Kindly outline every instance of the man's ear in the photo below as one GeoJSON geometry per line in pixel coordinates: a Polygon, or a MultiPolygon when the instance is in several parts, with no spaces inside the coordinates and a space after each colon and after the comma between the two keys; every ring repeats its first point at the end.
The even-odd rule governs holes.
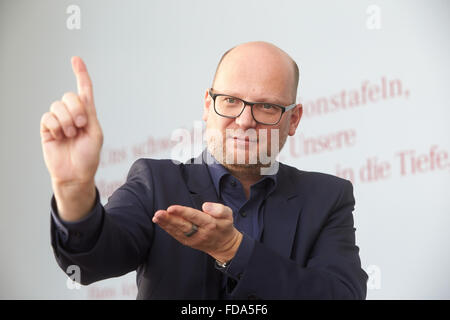
{"type": "Polygon", "coordinates": [[[301,119],[303,111],[302,105],[301,104],[297,104],[295,108],[292,109],[292,113],[290,118],[289,129],[289,135],[292,136],[294,135],[301,119]]]}
{"type": "Polygon", "coordinates": [[[202,119],[206,122],[208,119],[209,112],[209,108],[211,104],[212,100],[210,96],[209,95],[209,89],[206,89],[205,95],[204,98],[204,106],[202,119]]]}

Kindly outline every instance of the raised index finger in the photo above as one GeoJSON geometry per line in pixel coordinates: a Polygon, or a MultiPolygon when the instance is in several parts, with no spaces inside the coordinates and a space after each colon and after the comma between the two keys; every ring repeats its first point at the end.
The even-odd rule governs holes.
{"type": "MultiPolygon", "coordinates": [[[[92,83],[85,64],[81,58],[76,56],[71,58],[72,68],[74,73],[77,81],[78,94],[81,100],[85,103],[87,108],[92,109],[94,108],[94,103],[93,94],[92,83]]],[[[93,109],[88,111],[94,111],[93,109]]]]}

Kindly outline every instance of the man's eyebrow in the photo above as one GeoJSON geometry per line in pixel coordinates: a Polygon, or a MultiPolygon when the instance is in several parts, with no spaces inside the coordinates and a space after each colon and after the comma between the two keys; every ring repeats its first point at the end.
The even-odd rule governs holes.
{"type": "Polygon", "coordinates": [[[281,99],[274,97],[270,98],[261,98],[254,102],[265,102],[275,104],[276,104],[283,106],[288,105],[290,104],[283,102],[281,99]]]}
{"type": "MultiPolygon", "coordinates": [[[[282,106],[289,105],[289,103],[286,104],[286,103],[282,101],[282,99],[275,97],[262,97],[255,100],[247,100],[245,101],[252,102],[263,102],[268,103],[277,104],[282,106]]],[[[228,91],[219,91],[215,93],[224,94],[231,96],[245,100],[246,99],[243,99],[241,95],[237,93],[228,91]]]]}

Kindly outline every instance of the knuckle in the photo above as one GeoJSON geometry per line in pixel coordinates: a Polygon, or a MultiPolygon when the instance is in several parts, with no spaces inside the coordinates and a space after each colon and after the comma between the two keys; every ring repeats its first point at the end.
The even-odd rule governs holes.
{"type": "Polygon", "coordinates": [[[53,102],[50,106],[50,111],[54,113],[59,107],[61,103],[61,101],[57,100],[53,102]]]}
{"type": "Polygon", "coordinates": [[[67,107],[68,112],[74,114],[81,114],[83,111],[81,100],[78,97],[78,96],[73,93],[65,93],[67,94],[73,94],[73,96],[71,95],[67,98],[63,99],[64,100],[67,107]]]}
{"type": "Polygon", "coordinates": [[[43,124],[47,125],[47,122],[50,120],[48,120],[50,115],[49,112],[45,112],[41,117],[40,123],[43,124]]]}
{"type": "Polygon", "coordinates": [[[58,121],[54,119],[51,113],[49,112],[47,112],[43,114],[41,118],[41,124],[50,129],[53,128],[58,125],[58,121]]]}
{"type": "Polygon", "coordinates": [[[65,94],[64,92],[62,99],[63,101],[67,101],[75,99],[78,96],[73,92],[66,92],[65,94]]]}
{"type": "Polygon", "coordinates": [[[233,212],[231,208],[227,206],[224,206],[224,212],[230,214],[232,217],[233,213],[233,212]]]}
{"type": "Polygon", "coordinates": [[[60,101],[56,101],[58,102],[54,102],[51,106],[51,112],[56,120],[60,122],[62,126],[68,126],[72,125],[72,118],[70,112],[66,109],[64,104],[60,101]]]}
{"type": "Polygon", "coordinates": [[[62,126],[66,129],[71,126],[73,125],[72,122],[71,118],[65,116],[60,119],[59,120],[62,126]]]}
{"type": "Polygon", "coordinates": [[[77,112],[81,112],[83,110],[83,106],[81,101],[78,97],[78,96],[71,100],[69,101],[67,105],[69,110],[75,111],[77,112]]]}
{"type": "Polygon", "coordinates": [[[53,122],[50,122],[47,127],[48,127],[49,130],[53,132],[59,131],[61,127],[60,123],[57,121],[53,122]]]}
{"type": "Polygon", "coordinates": [[[210,223],[205,226],[206,231],[210,232],[214,232],[217,228],[217,223],[213,222],[210,223]]]}
{"type": "Polygon", "coordinates": [[[196,220],[194,219],[198,219],[199,213],[200,212],[196,211],[193,210],[189,212],[189,214],[188,218],[192,220],[192,219],[196,220]]]}

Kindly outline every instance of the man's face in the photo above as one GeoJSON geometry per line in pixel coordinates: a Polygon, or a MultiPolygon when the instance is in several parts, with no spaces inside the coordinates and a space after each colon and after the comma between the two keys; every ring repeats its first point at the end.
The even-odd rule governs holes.
{"type": "MultiPolygon", "coordinates": [[[[261,155],[274,159],[283,146],[288,136],[294,134],[301,117],[300,104],[290,111],[283,113],[281,120],[275,125],[268,125],[257,123],[252,115],[250,106],[246,106],[239,117],[232,119],[220,116],[214,110],[213,100],[207,90],[205,94],[203,119],[206,123],[208,145],[208,149],[215,158],[226,167],[236,170],[243,170],[251,168],[259,168],[263,161],[261,155]]],[[[290,58],[276,47],[265,44],[247,44],[233,49],[224,59],[217,73],[213,89],[213,93],[230,95],[251,102],[264,102],[287,106],[294,103],[293,84],[294,74],[290,58]]]]}

